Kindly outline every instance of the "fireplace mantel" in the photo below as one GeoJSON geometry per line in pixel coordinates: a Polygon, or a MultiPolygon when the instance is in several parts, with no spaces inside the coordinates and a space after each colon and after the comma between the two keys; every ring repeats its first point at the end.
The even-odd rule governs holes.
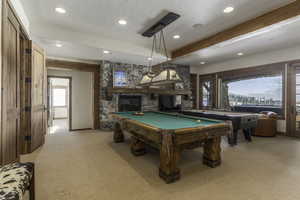
{"type": "Polygon", "coordinates": [[[191,95],[191,91],[187,90],[169,90],[165,89],[147,88],[110,88],[109,90],[108,88],[108,93],[110,96],[114,94],[157,94],[174,95],[191,95]]]}

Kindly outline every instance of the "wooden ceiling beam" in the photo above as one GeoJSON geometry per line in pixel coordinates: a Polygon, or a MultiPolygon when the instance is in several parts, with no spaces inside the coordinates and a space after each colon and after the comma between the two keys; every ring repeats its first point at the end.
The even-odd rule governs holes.
{"type": "Polygon", "coordinates": [[[250,20],[235,26],[224,31],[218,33],[205,39],[189,44],[172,52],[172,59],[186,55],[205,48],[209,47],[228,40],[235,38],[239,36],[247,34],[269,26],[300,15],[300,0],[296,0],[296,1],[287,5],[267,13],[263,15],[250,20]]]}
{"type": "Polygon", "coordinates": [[[99,65],[95,64],[91,64],[85,63],[75,62],[60,60],[51,59],[47,59],[46,62],[46,67],[51,68],[60,68],[73,70],[89,72],[96,72],[100,67],[100,63],[99,65]]]}

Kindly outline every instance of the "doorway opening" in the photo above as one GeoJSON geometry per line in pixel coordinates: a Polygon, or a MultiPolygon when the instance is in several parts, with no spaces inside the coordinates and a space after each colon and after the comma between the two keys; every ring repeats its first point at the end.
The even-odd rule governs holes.
{"type": "Polygon", "coordinates": [[[72,103],[71,94],[72,90],[71,89],[72,81],[71,77],[55,77],[49,76],[48,79],[48,118],[49,134],[64,133],[68,132],[71,127],[70,125],[72,120],[71,117],[72,106],[71,101],[72,103]]]}

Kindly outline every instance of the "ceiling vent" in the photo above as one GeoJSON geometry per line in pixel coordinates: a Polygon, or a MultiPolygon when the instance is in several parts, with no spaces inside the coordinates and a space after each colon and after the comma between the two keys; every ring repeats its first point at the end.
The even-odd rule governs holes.
{"type": "Polygon", "coordinates": [[[172,12],[170,12],[160,20],[150,28],[148,29],[143,33],[141,34],[145,37],[151,37],[162,30],[163,29],[170,24],[176,20],[180,17],[180,15],[172,12]]]}

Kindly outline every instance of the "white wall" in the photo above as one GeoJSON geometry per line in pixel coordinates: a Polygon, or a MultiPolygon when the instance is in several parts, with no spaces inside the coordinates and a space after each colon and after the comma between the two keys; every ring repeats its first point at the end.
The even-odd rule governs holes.
{"type": "MultiPolygon", "coordinates": [[[[16,11],[19,18],[20,18],[21,22],[26,30],[26,31],[29,35],[30,31],[30,25],[29,20],[24,10],[23,6],[21,2],[21,0],[10,0],[13,6],[16,11]]],[[[25,1],[27,0],[22,0],[25,1]]]]}
{"type": "Polygon", "coordinates": [[[93,81],[91,72],[71,71],[60,70],[56,70],[48,69],[48,75],[59,76],[65,76],[72,77],[72,129],[80,129],[93,128],[93,92],[92,87],[93,81]]]}
{"type": "Polygon", "coordinates": [[[236,59],[234,59],[218,63],[198,66],[192,66],[191,69],[191,73],[205,74],[218,72],[223,71],[238,69],[242,68],[251,67],[268,64],[288,61],[300,59],[300,46],[295,47],[273,51],[246,56],[236,59]]]}
{"type": "MultiPolygon", "coordinates": [[[[260,53],[242,57],[237,59],[234,59],[218,63],[198,66],[192,66],[191,69],[191,73],[196,73],[200,75],[202,74],[206,74],[218,72],[244,68],[251,67],[275,63],[284,62],[294,60],[299,60],[300,58],[300,46],[295,46],[295,47],[268,52],[260,53]]],[[[286,121],[284,120],[279,120],[277,124],[277,131],[282,132],[286,132],[286,121]]]]}

